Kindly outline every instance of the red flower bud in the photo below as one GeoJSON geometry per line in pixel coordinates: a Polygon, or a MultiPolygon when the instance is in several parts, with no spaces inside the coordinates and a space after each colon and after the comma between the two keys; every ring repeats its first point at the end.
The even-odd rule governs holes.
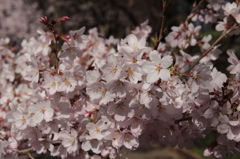
{"type": "Polygon", "coordinates": [[[39,20],[39,22],[46,24],[47,24],[48,20],[48,17],[46,15],[45,17],[41,17],[39,20]]]}
{"type": "Polygon", "coordinates": [[[68,39],[66,40],[70,39],[70,35],[64,35],[63,38],[68,39]]]}
{"type": "Polygon", "coordinates": [[[60,20],[57,21],[62,22],[66,22],[64,21],[71,19],[67,16],[64,16],[58,19],[60,20]]]}

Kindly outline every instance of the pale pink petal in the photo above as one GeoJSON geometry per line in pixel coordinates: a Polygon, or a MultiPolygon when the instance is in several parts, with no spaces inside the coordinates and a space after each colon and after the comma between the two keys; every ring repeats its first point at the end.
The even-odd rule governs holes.
{"type": "Polygon", "coordinates": [[[165,81],[167,81],[170,77],[170,71],[167,69],[161,69],[160,72],[160,78],[165,81]]]}
{"type": "Polygon", "coordinates": [[[146,73],[150,73],[155,71],[156,66],[151,62],[147,61],[146,63],[145,61],[142,65],[142,70],[146,73]]]}
{"type": "Polygon", "coordinates": [[[167,68],[172,65],[173,61],[172,56],[168,55],[166,56],[164,56],[161,60],[161,65],[163,68],[167,68]]]}
{"type": "Polygon", "coordinates": [[[153,50],[155,51],[151,51],[149,55],[150,60],[154,62],[156,64],[160,64],[161,60],[160,55],[158,52],[159,51],[153,50]]]}
{"type": "Polygon", "coordinates": [[[43,119],[43,115],[44,117],[43,113],[39,112],[37,112],[32,116],[34,117],[32,117],[35,123],[40,123],[43,119]]]}
{"type": "Polygon", "coordinates": [[[54,113],[54,110],[51,108],[47,108],[44,114],[45,115],[44,118],[47,122],[51,121],[54,113]]]}
{"type": "Polygon", "coordinates": [[[158,71],[154,71],[156,72],[150,73],[148,74],[147,77],[146,81],[150,83],[153,83],[157,81],[158,79],[159,81],[160,73],[159,75],[158,71]]]}
{"type": "Polygon", "coordinates": [[[137,44],[138,43],[138,39],[137,38],[134,34],[130,34],[129,36],[128,34],[127,41],[130,46],[133,46],[137,44]]]}
{"type": "Polygon", "coordinates": [[[85,151],[87,152],[88,151],[93,147],[91,146],[90,141],[86,141],[82,143],[81,148],[85,151]]]}

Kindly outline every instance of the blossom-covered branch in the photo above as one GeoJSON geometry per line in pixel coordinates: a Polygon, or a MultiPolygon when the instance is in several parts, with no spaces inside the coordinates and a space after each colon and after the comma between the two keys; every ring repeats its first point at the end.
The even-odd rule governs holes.
{"type": "Polygon", "coordinates": [[[220,4],[210,0],[206,12],[216,12],[210,17],[205,17],[200,10],[198,17],[193,16],[192,20],[202,19],[206,22],[216,22],[216,17],[220,20],[216,26],[216,31],[223,31],[222,35],[211,45],[212,35],[201,36],[201,27],[194,23],[182,24],[171,27],[172,31],[165,37],[165,42],[160,42],[156,48],[151,47],[147,41],[151,28],[146,21],[136,28],[123,39],[117,39],[112,36],[106,38],[100,37],[97,28],[91,28],[87,33],[85,27],[69,31],[69,35],[64,35],[55,31],[53,24],[69,20],[65,16],[58,19],[51,19],[44,17],[38,20],[49,28],[50,32],[38,29],[39,36],[31,39],[22,41],[20,50],[14,51],[9,45],[10,38],[0,38],[0,88],[1,92],[0,99],[0,158],[32,157],[31,152],[39,154],[48,153],[52,156],[57,156],[63,158],[83,158],[90,159],[109,158],[113,159],[121,156],[120,149],[135,150],[144,144],[157,143],[184,148],[193,148],[195,140],[203,139],[210,131],[218,134],[217,138],[204,150],[204,155],[210,157],[223,158],[229,153],[238,153],[240,149],[239,145],[240,139],[240,63],[238,58],[232,50],[227,50],[229,66],[226,70],[233,76],[229,78],[225,74],[217,70],[213,63],[222,52],[217,44],[227,35],[240,35],[239,27],[240,8],[235,2],[231,3],[219,0],[220,4]],[[62,38],[63,44],[59,47],[55,44],[62,38]],[[196,47],[196,54],[186,52],[196,47]],[[57,60],[57,67],[51,62],[57,60]],[[181,79],[182,75],[187,76],[187,79],[181,79]],[[225,17],[220,16],[221,11],[225,17]]]}

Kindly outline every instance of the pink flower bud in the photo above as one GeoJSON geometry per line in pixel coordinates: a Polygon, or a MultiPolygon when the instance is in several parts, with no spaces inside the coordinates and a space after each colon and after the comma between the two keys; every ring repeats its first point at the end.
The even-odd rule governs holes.
{"type": "Polygon", "coordinates": [[[71,38],[70,35],[64,35],[63,37],[66,39],[70,39],[71,38]]]}
{"type": "Polygon", "coordinates": [[[46,15],[45,17],[41,17],[39,20],[39,22],[46,24],[47,24],[48,20],[48,17],[46,15]]]}
{"type": "Polygon", "coordinates": [[[70,35],[61,35],[60,38],[64,41],[69,42],[67,41],[71,38],[70,35]]]}
{"type": "Polygon", "coordinates": [[[64,21],[71,19],[67,16],[62,16],[64,17],[59,18],[59,22],[66,22],[64,21]]]}

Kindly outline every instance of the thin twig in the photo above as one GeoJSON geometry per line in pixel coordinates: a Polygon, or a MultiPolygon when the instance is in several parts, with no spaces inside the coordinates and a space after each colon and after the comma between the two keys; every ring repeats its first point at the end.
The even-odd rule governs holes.
{"type": "Polygon", "coordinates": [[[194,159],[202,159],[202,157],[201,157],[195,153],[192,152],[184,148],[185,149],[181,149],[178,147],[174,147],[176,148],[169,148],[176,151],[180,154],[185,158],[194,159]]]}
{"type": "Polygon", "coordinates": [[[200,7],[200,5],[206,0],[202,0],[194,7],[193,8],[190,14],[187,18],[185,22],[185,23],[189,21],[189,19],[191,19],[195,14],[193,13],[197,10],[196,9],[200,7]]]}
{"type": "Polygon", "coordinates": [[[234,30],[238,28],[237,24],[234,24],[229,30],[225,30],[222,34],[211,46],[211,47],[206,50],[199,58],[195,60],[191,67],[188,69],[186,73],[189,73],[198,63],[202,58],[206,56],[209,52],[213,50],[216,45],[217,44],[228,34],[234,30]]]}
{"type": "Polygon", "coordinates": [[[30,159],[36,159],[30,154],[32,153],[27,153],[30,159]]]}
{"type": "Polygon", "coordinates": [[[26,154],[34,150],[32,149],[34,148],[26,148],[28,149],[18,150],[19,155],[20,154],[26,154]]]}
{"type": "Polygon", "coordinates": [[[182,118],[178,120],[175,121],[176,125],[177,124],[183,121],[187,121],[192,120],[192,117],[186,117],[182,118]]]}
{"type": "Polygon", "coordinates": [[[166,14],[165,16],[166,12],[166,11],[170,3],[170,0],[166,0],[166,3],[165,1],[166,4],[163,4],[163,10],[161,23],[160,30],[157,42],[156,43],[154,49],[156,50],[160,42],[163,37],[163,33],[165,25],[166,14]]]}
{"type": "Polygon", "coordinates": [[[157,47],[158,45],[161,40],[163,36],[163,30],[165,23],[166,16],[163,14],[162,17],[161,26],[159,36],[158,42],[157,47]]]}
{"type": "MultiPolygon", "coordinates": [[[[16,151],[20,154],[25,154],[29,153],[33,151],[33,148],[27,148],[25,149],[16,151]]],[[[61,142],[57,140],[58,141],[52,141],[52,144],[56,144],[61,142]]]]}

